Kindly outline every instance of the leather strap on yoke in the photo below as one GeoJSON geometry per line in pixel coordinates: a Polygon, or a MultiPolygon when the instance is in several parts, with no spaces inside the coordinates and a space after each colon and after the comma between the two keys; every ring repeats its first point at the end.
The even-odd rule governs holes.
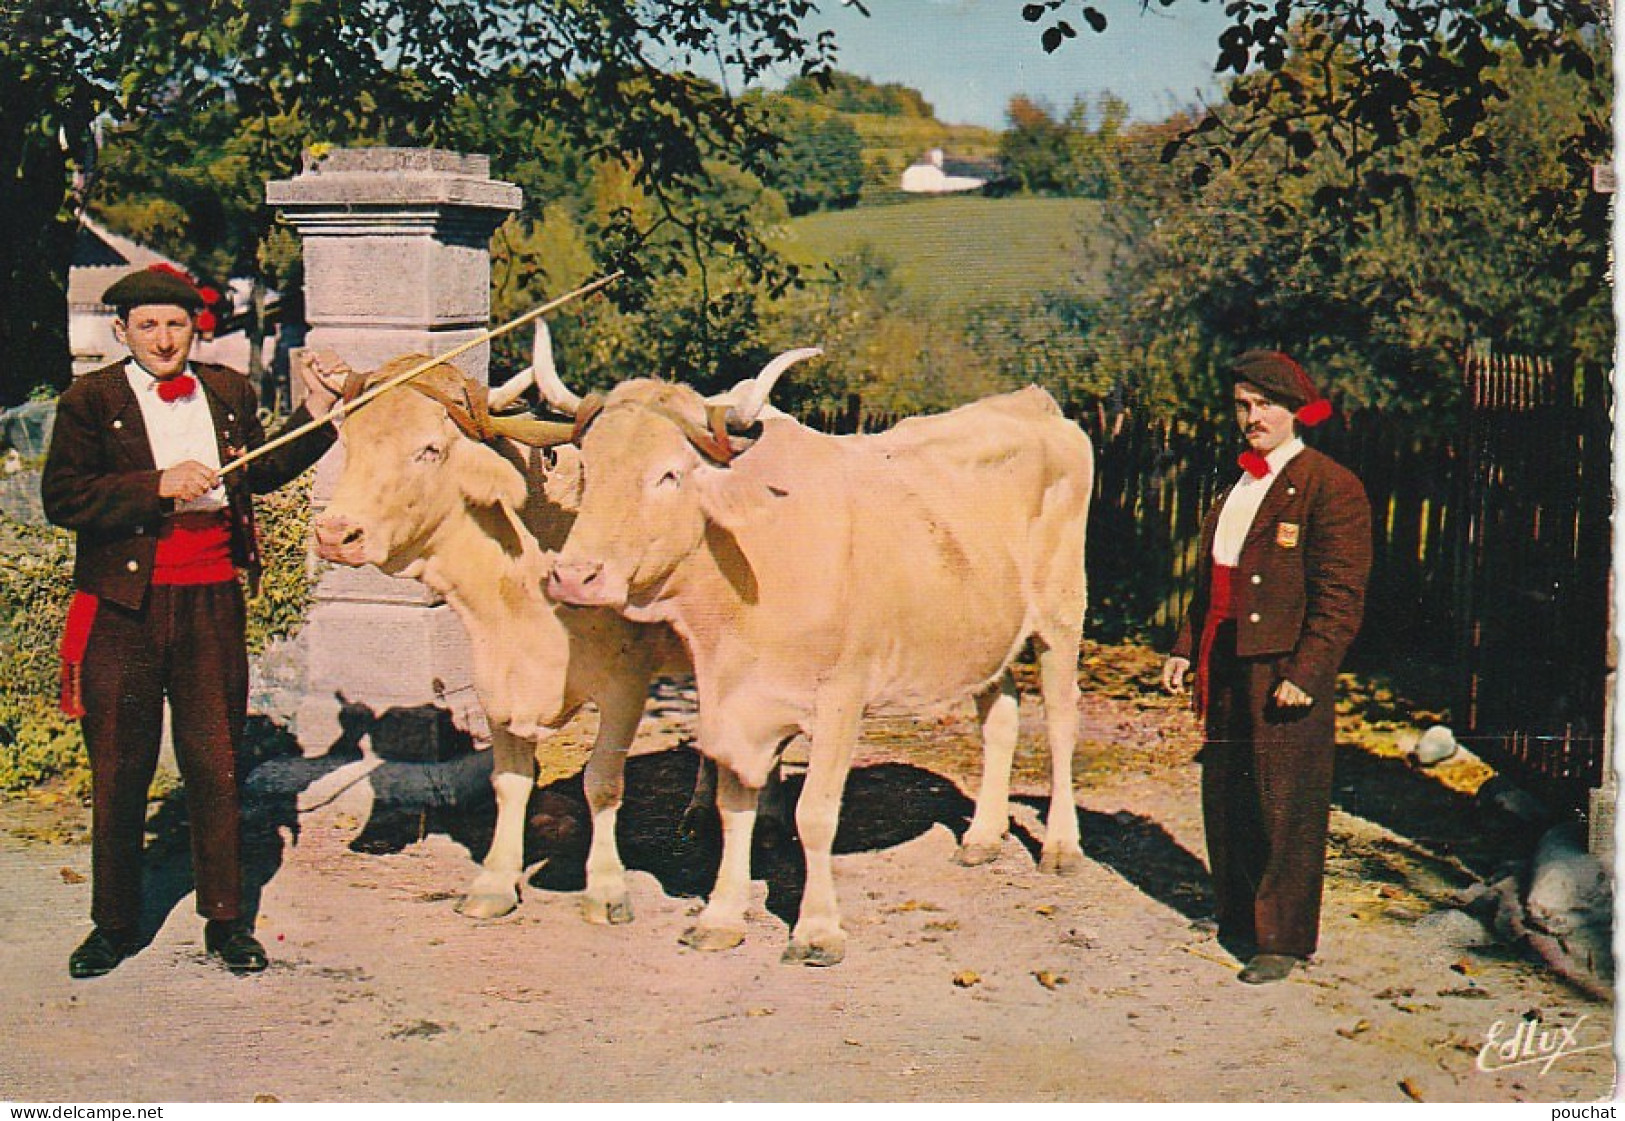
{"type": "Polygon", "coordinates": [[[364,390],[370,372],[364,371],[352,370],[347,376],[342,391],[341,396],[343,403],[349,406],[364,390]]]}
{"type": "MultiPolygon", "coordinates": [[[[616,406],[641,408],[674,425],[700,454],[716,463],[727,466],[744,448],[735,446],[735,438],[727,429],[728,405],[707,405],[707,426],[702,427],[690,419],[661,406],[640,402],[630,402],[616,406]]],[[[578,411],[572,441],[579,446],[588,428],[604,410],[604,401],[596,394],[590,394],[583,401],[578,411]]]]}
{"type": "Polygon", "coordinates": [[[524,416],[496,416],[489,411],[489,387],[466,377],[462,384],[462,401],[429,386],[416,381],[409,383],[411,389],[439,403],[452,421],[465,436],[482,444],[490,444],[500,438],[511,439],[531,447],[544,448],[570,442],[574,433],[574,426],[561,422],[547,421],[524,416]]]}
{"type": "Polygon", "coordinates": [[[604,408],[604,400],[600,394],[589,393],[581,402],[577,409],[570,441],[579,447],[587,430],[604,408]]]}

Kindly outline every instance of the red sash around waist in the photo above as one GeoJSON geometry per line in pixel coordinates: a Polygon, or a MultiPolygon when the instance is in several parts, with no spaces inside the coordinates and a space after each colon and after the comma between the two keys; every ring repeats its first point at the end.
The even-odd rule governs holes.
{"type": "MultiPolygon", "coordinates": [[[[152,583],[164,585],[201,585],[235,580],[236,574],[230,553],[229,513],[223,511],[185,512],[168,517],[159,531],[152,583]]],[[[69,606],[59,650],[61,664],[59,708],[67,716],[78,719],[85,715],[82,694],[81,669],[99,603],[97,595],[81,590],[74,593],[69,606]]]]}
{"type": "Polygon", "coordinates": [[[194,585],[224,582],[235,579],[236,573],[231,559],[229,517],[225,510],[178,513],[166,519],[159,533],[152,582],[165,585],[194,585]]]}
{"type": "Polygon", "coordinates": [[[1221,624],[1233,618],[1232,589],[1235,567],[1213,564],[1210,585],[1208,607],[1201,636],[1193,688],[1196,710],[1205,714],[1209,692],[1211,651],[1217,631],[1221,624]]]}

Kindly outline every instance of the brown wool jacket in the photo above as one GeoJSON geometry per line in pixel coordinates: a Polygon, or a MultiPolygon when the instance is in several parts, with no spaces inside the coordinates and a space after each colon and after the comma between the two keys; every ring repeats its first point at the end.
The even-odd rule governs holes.
{"type": "MultiPolygon", "coordinates": [[[[61,396],[41,484],[44,511],[50,522],[77,532],[74,586],[132,610],[140,609],[150,583],[160,526],[175,504],[158,496],[159,479],[138,402],[126,379],[124,360],[81,376],[61,396]]],[[[335,435],[331,426],[323,426],[226,476],[234,563],[256,579],[260,566],[251,495],[276,489],[308,468],[332,445],[335,435]]],[[[252,388],[244,376],[219,365],[193,364],[192,369],[209,401],[222,464],[266,441],[252,388]]],[[[311,420],[302,407],[278,431],[285,431],[311,420]]]]}
{"type": "MultiPolygon", "coordinates": [[[[1237,628],[1236,653],[1242,657],[1277,657],[1276,680],[1289,680],[1317,699],[1332,695],[1339,667],[1361,624],[1373,549],[1370,505],[1362,485],[1352,473],[1313,448],[1306,448],[1284,467],[1262,502],[1244,543],[1233,586],[1232,612],[1237,628]]],[[[1195,594],[1172,649],[1172,655],[1193,660],[1194,638],[1203,634],[1211,584],[1213,540],[1227,490],[1204,521],[1195,594]]]]}

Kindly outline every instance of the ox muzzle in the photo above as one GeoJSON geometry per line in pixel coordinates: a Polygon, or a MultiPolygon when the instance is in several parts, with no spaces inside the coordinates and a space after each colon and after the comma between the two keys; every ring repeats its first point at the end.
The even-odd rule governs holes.
{"type": "Polygon", "coordinates": [[[612,575],[601,562],[560,560],[555,562],[547,580],[547,591],[549,598],[558,603],[569,606],[621,609],[626,605],[629,593],[628,581],[612,575]]]}
{"type": "Polygon", "coordinates": [[[342,514],[329,511],[317,517],[313,525],[316,553],[321,559],[350,567],[358,567],[366,563],[365,555],[366,539],[365,528],[358,522],[342,514]]]}

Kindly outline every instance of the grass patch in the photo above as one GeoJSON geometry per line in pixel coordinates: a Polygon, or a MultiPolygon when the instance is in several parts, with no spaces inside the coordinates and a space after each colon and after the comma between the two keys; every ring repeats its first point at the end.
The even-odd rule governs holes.
{"type": "Polygon", "coordinates": [[[1021,302],[1045,292],[1064,291],[1095,295],[1103,293],[1103,253],[1097,252],[1101,205],[1097,200],[1034,198],[991,199],[978,196],[917,199],[901,204],[813,214],[792,220],[779,248],[795,261],[808,266],[839,259],[867,243],[895,266],[894,276],[912,302],[928,310],[951,312],[997,302],[1021,302]]]}

